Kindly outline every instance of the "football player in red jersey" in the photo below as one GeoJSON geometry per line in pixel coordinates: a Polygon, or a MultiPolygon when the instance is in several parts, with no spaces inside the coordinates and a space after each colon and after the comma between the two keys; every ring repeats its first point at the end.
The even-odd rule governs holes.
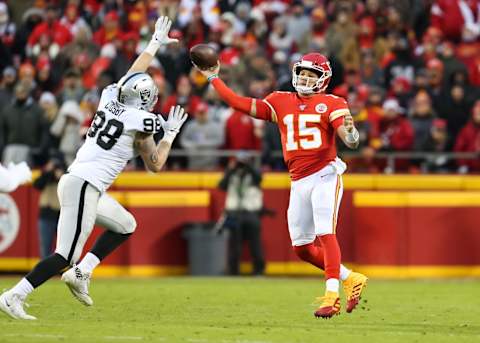
{"type": "Polygon", "coordinates": [[[207,70],[199,70],[214,87],[222,99],[235,109],[256,118],[276,122],[280,131],[284,158],[292,180],[289,205],[287,216],[289,231],[294,251],[303,260],[325,270],[326,286],[325,296],[320,298],[321,304],[314,314],[318,317],[328,318],[340,313],[339,281],[342,281],[347,300],[347,312],[351,312],[357,305],[367,280],[364,275],[350,271],[340,263],[341,254],[336,235],[336,229],[338,210],[343,191],[341,176],[347,167],[337,156],[335,142],[336,134],[349,148],[356,149],[359,142],[359,134],[355,126],[346,101],[342,98],[324,93],[333,74],[327,57],[317,53],[308,53],[294,65],[292,82],[296,92],[273,92],[264,99],[258,99],[240,96],[234,93],[218,76],[220,64],[207,70]]]}

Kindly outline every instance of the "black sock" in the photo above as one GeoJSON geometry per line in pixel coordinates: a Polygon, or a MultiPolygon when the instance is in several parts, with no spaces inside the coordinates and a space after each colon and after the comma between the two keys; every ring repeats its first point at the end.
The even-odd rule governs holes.
{"type": "Polygon", "coordinates": [[[125,241],[126,241],[132,233],[126,234],[122,234],[110,231],[105,231],[97,240],[94,245],[90,252],[96,256],[97,256],[99,260],[102,260],[112,252],[125,241]]]}
{"type": "Polygon", "coordinates": [[[30,273],[28,273],[25,277],[30,283],[34,288],[36,288],[68,266],[69,266],[68,261],[59,254],[55,253],[39,262],[33,269],[30,273]]]}

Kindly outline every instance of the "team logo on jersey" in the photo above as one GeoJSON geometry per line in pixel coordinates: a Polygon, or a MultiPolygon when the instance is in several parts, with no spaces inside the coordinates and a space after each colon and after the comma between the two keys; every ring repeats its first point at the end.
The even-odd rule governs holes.
{"type": "Polygon", "coordinates": [[[4,194],[0,194],[0,253],[1,253],[8,249],[12,245],[16,238],[19,230],[19,224],[20,224],[18,208],[17,207],[14,200],[8,195],[4,194]]]}
{"type": "Polygon", "coordinates": [[[328,109],[327,105],[324,103],[320,103],[315,106],[315,111],[318,113],[325,113],[328,109]]]}
{"type": "Polygon", "coordinates": [[[303,104],[302,104],[300,105],[299,106],[300,110],[303,111],[304,111],[307,105],[303,104]]]}

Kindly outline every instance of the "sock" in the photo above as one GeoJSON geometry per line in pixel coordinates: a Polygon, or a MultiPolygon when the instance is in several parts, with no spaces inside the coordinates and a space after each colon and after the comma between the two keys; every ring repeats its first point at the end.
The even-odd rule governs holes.
{"type": "Polygon", "coordinates": [[[92,253],[88,252],[82,260],[77,266],[83,273],[87,273],[91,274],[100,262],[100,259],[92,253]]]}
{"type": "Polygon", "coordinates": [[[352,271],[344,266],[342,263],[340,266],[340,270],[339,277],[340,275],[340,280],[345,281],[349,276],[352,271]]]}
{"type": "Polygon", "coordinates": [[[44,259],[37,264],[32,271],[25,276],[25,279],[28,280],[32,287],[36,288],[68,266],[70,265],[65,258],[57,253],[55,253],[44,259]]]}
{"type": "MultiPolygon", "coordinates": [[[[310,243],[305,245],[299,246],[293,246],[294,251],[298,257],[307,262],[323,270],[325,269],[324,264],[324,252],[322,247],[313,243],[310,243]]],[[[351,271],[342,264],[340,266],[340,280],[345,281],[351,273],[351,271]]]]}
{"type": "Polygon", "coordinates": [[[338,293],[339,291],[339,280],[337,279],[331,278],[326,280],[326,290],[329,291],[338,293]]]}
{"type": "Polygon", "coordinates": [[[110,231],[105,231],[97,240],[94,245],[90,252],[96,256],[100,261],[102,260],[112,252],[125,241],[126,241],[132,233],[126,234],[122,234],[110,231]]]}
{"type": "Polygon", "coordinates": [[[23,298],[24,298],[34,290],[34,288],[31,284],[26,278],[22,278],[13,288],[8,291],[14,294],[18,294],[23,298]]]}
{"type": "Polygon", "coordinates": [[[323,248],[324,253],[325,275],[325,280],[332,279],[339,279],[340,269],[341,254],[337,239],[335,234],[328,234],[319,237],[323,248]]]}
{"type": "Polygon", "coordinates": [[[316,246],[313,242],[308,244],[299,246],[293,246],[294,251],[300,259],[309,263],[323,270],[324,270],[324,254],[323,250],[321,246],[316,246]]]}

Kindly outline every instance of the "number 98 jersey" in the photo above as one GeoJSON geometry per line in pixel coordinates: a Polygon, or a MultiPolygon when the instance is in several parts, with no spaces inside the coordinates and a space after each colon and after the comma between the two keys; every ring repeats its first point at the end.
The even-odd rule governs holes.
{"type": "Polygon", "coordinates": [[[106,191],[123,169],[129,160],[137,156],[133,147],[136,131],[153,134],[160,131],[162,125],[156,114],[125,106],[117,101],[118,87],[114,84],[105,88],[102,93],[97,111],[87,134],[85,143],[79,150],[74,161],[68,169],[69,173],[85,180],[94,186],[101,192],[106,191]]]}

